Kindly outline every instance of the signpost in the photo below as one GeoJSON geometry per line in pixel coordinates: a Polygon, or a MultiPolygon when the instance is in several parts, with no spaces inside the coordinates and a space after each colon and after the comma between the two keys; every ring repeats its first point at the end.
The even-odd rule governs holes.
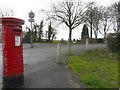
{"type": "Polygon", "coordinates": [[[29,16],[30,19],[27,20],[31,23],[31,48],[33,48],[33,33],[32,22],[34,22],[34,19],[33,19],[35,16],[35,14],[31,11],[28,16],[29,16]]]}

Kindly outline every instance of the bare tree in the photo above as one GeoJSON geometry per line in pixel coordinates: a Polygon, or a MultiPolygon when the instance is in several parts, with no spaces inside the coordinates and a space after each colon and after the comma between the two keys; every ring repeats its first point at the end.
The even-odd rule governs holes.
{"type": "Polygon", "coordinates": [[[84,19],[83,21],[83,17],[85,12],[85,6],[83,6],[83,5],[80,1],[78,2],[74,0],[67,0],[69,1],[57,2],[59,3],[55,5],[54,3],[53,8],[53,16],[52,14],[53,18],[54,19],[63,23],[69,28],[69,33],[68,48],[68,54],[71,54],[71,45],[72,31],[74,29],[78,26],[83,23],[84,19]]]}
{"type": "Polygon", "coordinates": [[[98,33],[100,26],[99,28],[101,18],[101,14],[102,14],[99,6],[94,2],[90,2],[87,4],[87,8],[85,16],[85,21],[88,25],[90,28],[90,36],[91,40],[90,41],[92,42],[93,29],[94,31],[94,33],[96,41],[97,41],[98,33]]]}
{"type": "Polygon", "coordinates": [[[37,40],[37,24],[33,24],[33,31],[34,29],[33,34],[33,42],[36,42],[37,40]]]}
{"type": "Polygon", "coordinates": [[[38,31],[38,41],[41,41],[41,38],[43,34],[43,30],[44,24],[45,26],[43,19],[42,21],[41,19],[40,24],[36,24],[36,27],[38,31]]]}
{"type": "Polygon", "coordinates": [[[93,24],[93,28],[96,41],[97,42],[98,33],[100,28],[99,25],[100,27],[100,23],[102,12],[101,14],[100,7],[96,6],[94,9],[94,13],[93,24]]]}
{"type": "Polygon", "coordinates": [[[106,40],[107,34],[110,29],[110,28],[112,25],[112,19],[110,18],[111,16],[110,11],[111,13],[111,7],[100,7],[101,9],[101,16],[100,25],[101,23],[100,27],[101,27],[99,31],[101,35],[102,34],[104,36],[104,40],[106,43],[106,40]]]}
{"type": "MultiPolygon", "coordinates": [[[[43,20],[46,22],[43,26],[43,21],[40,22],[40,27],[42,27],[46,24],[47,26],[48,24],[48,29],[45,33],[44,36],[46,39],[46,41],[51,42],[52,42],[55,37],[57,33],[57,28],[59,27],[59,23],[58,23],[54,20],[53,20],[51,16],[51,12],[43,9],[39,11],[40,13],[40,17],[43,18],[41,17],[45,18],[43,20]]],[[[43,29],[41,28],[38,30],[43,29]]]]}
{"type": "Polygon", "coordinates": [[[50,22],[48,26],[47,36],[48,38],[48,42],[51,42],[52,43],[54,38],[55,38],[56,33],[57,35],[56,29],[52,27],[52,23],[50,22]]]}
{"type": "Polygon", "coordinates": [[[90,36],[91,40],[90,40],[92,43],[92,36],[93,32],[92,34],[93,30],[93,21],[95,17],[95,13],[96,3],[94,2],[90,2],[87,4],[87,8],[84,18],[85,18],[85,22],[89,25],[87,26],[90,26],[90,36]]]}
{"type": "Polygon", "coordinates": [[[43,33],[44,21],[42,19],[40,22],[39,29],[38,27],[39,31],[39,41],[41,41],[42,33],[43,33]]]}
{"type": "Polygon", "coordinates": [[[0,9],[0,17],[2,17],[6,16],[10,17],[14,15],[14,10],[11,9],[7,7],[3,6],[1,6],[0,9]]]}
{"type": "Polygon", "coordinates": [[[118,32],[119,28],[118,30],[118,3],[116,2],[117,3],[113,3],[111,6],[111,13],[110,11],[112,20],[113,28],[113,29],[115,33],[118,32]]]}

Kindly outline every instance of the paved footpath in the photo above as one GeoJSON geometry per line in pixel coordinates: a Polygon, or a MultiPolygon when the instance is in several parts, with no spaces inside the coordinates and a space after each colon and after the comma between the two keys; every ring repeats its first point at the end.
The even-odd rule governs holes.
{"type": "MultiPolygon", "coordinates": [[[[60,65],[56,64],[57,58],[57,45],[55,44],[35,44],[35,47],[33,49],[29,48],[29,45],[24,45],[24,60],[25,66],[24,64],[25,72],[25,83],[23,87],[21,88],[83,88],[84,86],[78,80],[71,72],[66,66],[66,56],[65,58],[64,54],[67,53],[67,45],[62,45],[62,60],[63,64],[60,65]]],[[[79,54],[84,51],[84,45],[73,45],[72,50],[73,53],[78,54],[79,54]]],[[[90,44],[89,49],[102,48],[106,46],[103,44],[99,44],[95,45],[91,45],[90,44]]]]}

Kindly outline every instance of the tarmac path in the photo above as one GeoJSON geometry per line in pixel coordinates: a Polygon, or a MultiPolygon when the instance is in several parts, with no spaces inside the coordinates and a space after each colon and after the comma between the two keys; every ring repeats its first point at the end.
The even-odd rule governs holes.
{"type": "MultiPolygon", "coordinates": [[[[66,68],[66,59],[65,55],[67,52],[67,44],[63,44],[62,47],[62,60],[63,64],[60,65],[56,64],[57,60],[57,44],[35,44],[35,47],[31,49],[29,44],[24,44],[23,53],[24,51],[24,64],[25,74],[24,72],[25,78],[25,83],[23,87],[26,88],[83,88],[84,86],[73,76],[68,68],[66,68]]],[[[85,45],[77,44],[73,44],[72,47],[72,53],[77,54],[79,54],[85,50],[85,45]]],[[[105,46],[105,44],[93,44],[89,45],[88,49],[104,48],[105,46]]],[[[0,87],[2,87],[2,68],[0,68],[0,87]]],[[[0,56],[1,54],[0,61],[0,67],[2,67],[2,60],[1,43],[0,45],[0,56]]]]}

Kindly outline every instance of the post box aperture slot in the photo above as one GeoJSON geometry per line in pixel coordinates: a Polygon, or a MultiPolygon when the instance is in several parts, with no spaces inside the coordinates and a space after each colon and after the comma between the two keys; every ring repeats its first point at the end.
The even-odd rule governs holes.
{"type": "Polygon", "coordinates": [[[22,30],[17,29],[13,29],[14,32],[22,32],[22,30]]]}

